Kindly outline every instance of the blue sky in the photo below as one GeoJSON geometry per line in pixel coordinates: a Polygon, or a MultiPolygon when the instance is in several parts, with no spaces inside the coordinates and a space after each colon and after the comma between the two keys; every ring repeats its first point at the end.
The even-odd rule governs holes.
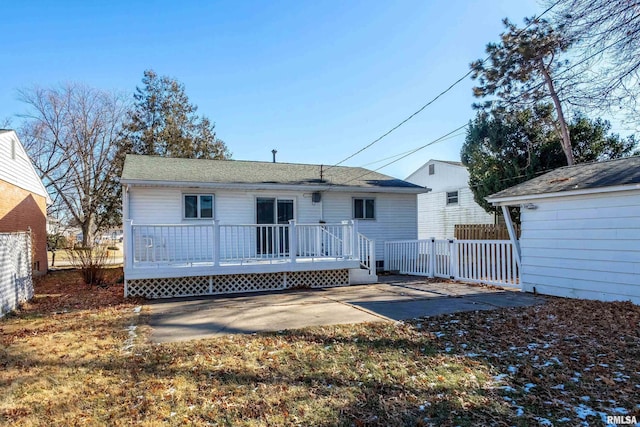
{"type": "MultiPolygon", "coordinates": [[[[544,9],[533,0],[272,1],[113,1],[105,2],[71,1],[12,1],[3,6],[3,15],[2,46],[3,67],[0,73],[0,120],[11,116],[16,127],[21,119],[12,116],[25,112],[26,106],[18,101],[17,90],[34,85],[47,87],[70,81],[131,94],[141,83],[143,70],[151,68],[159,74],[173,76],[186,85],[187,94],[203,114],[216,123],[217,135],[225,141],[236,159],[270,161],[272,148],[278,149],[278,162],[335,164],[383,134],[463,75],[471,61],[484,56],[485,43],[497,40],[505,16],[520,24],[523,17],[538,14],[544,9]]],[[[398,130],[345,164],[375,169],[385,163],[370,163],[418,147],[468,122],[473,117],[471,88],[473,83],[468,79],[398,130]]],[[[464,135],[434,145],[380,171],[403,179],[429,159],[458,160],[464,135]]]]}

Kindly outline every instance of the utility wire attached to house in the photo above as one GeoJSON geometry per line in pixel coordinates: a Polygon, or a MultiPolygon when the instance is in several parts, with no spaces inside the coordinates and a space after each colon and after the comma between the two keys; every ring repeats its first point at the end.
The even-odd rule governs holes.
{"type": "Polygon", "coordinates": [[[463,129],[469,125],[465,124],[428,143],[413,149],[407,152],[396,159],[389,162],[381,166],[376,169],[365,173],[361,175],[351,179],[341,184],[346,184],[360,179],[367,175],[380,170],[409,156],[427,147],[432,145],[461,135],[458,134],[454,135],[457,132],[463,129]]]}
{"type": "MultiPolygon", "coordinates": [[[[333,165],[328,167],[326,171],[338,166],[366,150],[374,145],[399,128],[419,114],[441,97],[447,93],[473,73],[473,69],[471,69],[444,90],[430,100],[416,111],[389,130],[365,146],[333,165]]],[[[563,0],[558,0],[547,8],[539,15],[533,19],[517,34],[519,35],[559,4],[563,0]]],[[[479,62],[483,63],[488,60],[491,56],[488,56],[479,62]]]]}

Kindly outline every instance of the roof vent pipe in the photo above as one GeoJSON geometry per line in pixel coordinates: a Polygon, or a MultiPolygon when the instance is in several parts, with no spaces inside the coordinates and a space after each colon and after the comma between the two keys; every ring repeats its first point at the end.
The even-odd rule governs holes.
{"type": "Polygon", "coordinates": [[[273,159],[273,163],[276,163],[276,158],[277,150],[275,149],[272,150],[273,159]]]}

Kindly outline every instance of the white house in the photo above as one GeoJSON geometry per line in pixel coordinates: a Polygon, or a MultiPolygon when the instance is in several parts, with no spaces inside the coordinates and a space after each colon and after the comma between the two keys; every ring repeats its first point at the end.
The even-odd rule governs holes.
{"type": "Polygon", "coordinates": [[[419,239],[427,239],[433,237],[437,239],[454,238],[454,229],[456,224],[494,224],[494,215],[488,213],[474,201],[473,194],[468,184],[469,174],[466,168],[459,162],[436,160],[431,159],[405,179],[409,182],[432,190],[428,193],[418,195],[418,233],[419,239]]]}
{"type": "Polygon", "coordinates": [[[375,281],[375,263],[383,263],[383,241],[417,238],[416,195],[427,190],[414,184],[360,168],[278,163],[181,159],[128,155],[122,172],[126,294],[153,297],[255,291],[302,286],[340,285],[375,281]]]}
{"type": "Polygon", "coordinates": [[[524,290],[557,296],[605,300],[629,300],[640,305],[640,156],[622,159],[563,167],[490,196],[487,200],[497,206],[521,206],[521,237],[519,243],[521,266],[521,281],[524,290]]]}

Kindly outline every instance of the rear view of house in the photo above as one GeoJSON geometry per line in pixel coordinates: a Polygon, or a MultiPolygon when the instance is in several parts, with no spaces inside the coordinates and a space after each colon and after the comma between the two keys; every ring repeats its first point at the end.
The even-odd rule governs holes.
{"type": "Polygon", "coordinates": [[[0,195],[0,232],[17,232],[31,230],[33,244],[32,253],[33,270],[34,274],[42,274],[47,272],[47,262],[46,207],[50,200],[47,192],[31,162],[15,131],[9,130],[0,130],[0,195]]]}
{"type": "Polygon", "coordinates": [[[122,176],[123,196],[126,294],[159,297],[270,290],[304,286],[332,286],[376,281],[376,265],[382,265],[384,241],[417,238],[416,196],[427,190],[416,185],[361,168],[300,164],[182,159],[127,155],[122,176]]]}
{"type": "Polygon", "coordinates": [[[468,183],[469,179],[469,174],[466,168],[459,162],[435,160],[430,160],[406,178],[406,181],[431,189],[429,193],[418,195],[418,233],[419,239],[428,239],[432,237],[439,239],[446,239],[454,237],[455,224],[494,224],[495,218],[474,201],[474,197],[468,183]]]}
{"type": "Polygon", "coordinates": [[[520,206],[522,233],[519,241],[521,257],[521,279],[523,290],[558,296],[605,300],[630,300],[640,305],[640,156],[622,159],[563,167],[490,196],[487,200],[497,206],[520,206]]]}

